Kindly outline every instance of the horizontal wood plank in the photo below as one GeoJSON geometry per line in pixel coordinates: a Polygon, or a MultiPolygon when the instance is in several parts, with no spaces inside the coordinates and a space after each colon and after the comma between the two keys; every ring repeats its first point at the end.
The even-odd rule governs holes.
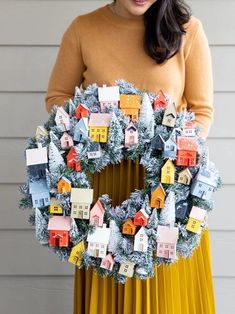
{"type": "Polygon", "coordinates": [[[235,304],[234,300],[235,290],[235,278],[233,277],[231,278],[214,278],[215,302],[216,300],[216,313],[219,314],[234,314],[235,312],[235,304]]]}

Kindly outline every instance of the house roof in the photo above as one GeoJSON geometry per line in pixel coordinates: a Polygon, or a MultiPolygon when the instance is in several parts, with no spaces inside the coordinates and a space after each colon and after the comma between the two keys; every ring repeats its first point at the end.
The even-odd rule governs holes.
{"type": "Polygon", "coordinates": [[[157,186],[151,190],[152,195],[154,192],[155,194],[158,189],[162,190],[164,194],[166,194],[164,189],[161,183],[159,183],[158,186],[157,186]]]}
{"type": "Polygon", "coordinates": [[[190,177],[191,179],[192,177],[192,175],[189,169],[187,168],[179,172],[179,175],[183,175],[184,174],[190,177]]]}
{"type": "Polygon", "coordinates": [[[89,109],[85,104],[81,103],[77,106],[76,111],[81,109],[82,108],[87,109],[85,110],[89,111],[89,109]]]}
{"type": "Polygon", "coordinates": [[[131,130],[129,129],[134,129],[136,132],[137,129],[132,121],[131,121],[127,127],[126,130],[127,131],[131,130]]]}
{"type": "Polygon", "coordinates": [[[66,132],[64,132],[60,140],[62,140],[66,137],[68,137],[72,139],[71,135],[70,135],[66,132]]]}
{"type": "Polygon", "coordinates": [[[89,126],[97,126],[95,127],[101,126],[108,127],[110,124],[110,120],[111,122],[112,115],[108,113],[91,113],[89,121],[89,126]]]}
{"type": "Polygon", "coordinates": [[[142,214],[145,218],[149,218],[149,216],[146,212],[144,208],[142,208],[142,209],[138,211],[135,215],[139,215],[142,214]]]}
{"type": "Polygon", "coordinates": [[[159,240],[156,242],[163,242],[172,243],[176,243],[178,238],[179,231],[177,227],[173,227],[158,225],[157,230],[157,235],[159,235],[159,240]]]}
{"type": "Polygon", "coordinates": [[[56,197],[52,197],[50,200],[50,205],[61,205],[61,200],[59,199],[54,198],[56,197]]]}
{"type": "Polygon", "coordinates": [[[174,102],[170,104],[166,107],[165,111],[164,116],[173,115],[171,116],[176,117],[176,109],[175,104],[174,102]]]}
{"type": "Polygon", "coordinates": [[[56,116],[55,115],[55,120],[57,120],[59,115],[63,115],[64,118],[69,120],[69,115],[62,106],[58,106],[60,107],[57,107],[56,116]]]}
{"type": "Polygon", "coordinates": [[[32,194],[36,194],[45,192],[49,192],[49,189],[47,185],[47,181],[45,179],[41,179],[36,181],[30,182],[29,183],[29,193],[32,194]]]}
{"type": "Polygon", "coordinates": [[[215,187],[217,186],[217,176],[214,176],[212,172],[208,169],[201,167],[198,172],[195,178],[197,181],[201,181],[202,182],[212,186],[215,187]]]}
{"type": "Polygon", "coordinates": [[[88,119],[86,118],[82,118],[76,123],[75,128],[75,132],[77,132],[79,130],[83,130],[87,131],[88,129],[88,119]]]}
{"type": "Polygon", "coordinates": [[[110,236],[110,228],[108,228],[96,227],[94,232],[92,233],[88,233],[87,240],[88,242],[92,242],[99,243],[108,244],[110,236]]]}
{"type": "Polygon", "coordinates": [[[170,165],[175,171],[175,167],[173,163],[170,159],[168,159],[163,166],[162,169],[163,171],[168,165],[169,163],[170,165]]]}
{"type": "Polygon", "coordinates": [[[186,129],[191,129],[195,128],[195,122],[193,121],[186,121],[184,124],[183,128],[186,129]]]}
{"type": "Polygon", "coordinates": [[[98,90],[98,97],[100,102],[103,101],[103,102],[108,101],[119,101],[120,99],[120,97],[119,86],[111,86],[107,87],[106,85],[103,85],[103,87],[99,87],[98,90]]]}
{"type": "Polygon", "coordinates": [[[124,222],[123,226],[125,226],[136,227],[133,222],[132,219],[129,218],[128,220],[124,222]]]}
{"type": "Polygon", "coordinates": [[[177,146],[179,150],[184,150],[197,151],[198,147],[198,143],[197,138],[193,137],[189,137],[179,136],[177,138],[177,146]]]}
{"type": "Polygon", "coordinates": [[[63,177],[59,180],[58,184],[62,181],[64,181],[69,184],[71,184],[71,181],[65,177],[63,177]]]}
{"type": "Polygon", "coordinates": [[[190,213],[189,217],[191,217],[201,221],[203,221],[205,217],[207,212],[205,212],[207,211],[203,209],[195,206],[193,206],[190,213]]]}
{"type": "Polygon", "coordinates": [[[124,109],[127,108],[139,109],[141,104],[141,96],[139,95],[127,95],[124,94],[120,95],[120,108],[124,109]]]}
{"type": "Polygon", "coordinates": [[[38,126],[36,130],[36,134],[41,134],[48,135],[48,132],[44,126],[38,126]]]}
{"type": "Polygon", "coordinates": [[[48,160],[47,147],[43,147],[41,148],[27,149],[26,152],[26,162],[27,166],[33,165],[42,164],[48,163],[48,160]]]}
{"type": "Polygon", "coordinates": [[[93,189],[76,188],[72,188],[71,192],[71,196],[70,200],[71,202],[88,203],[92,203],[93,199],[93,189]]]}
{"type": "Polygon", "coordinates": [[[146,236],[147,238],[147,234],[145,228],[142,226],[136,234],[135,237],[138,236],[140,236],[142,234],[146,236]]]}
{"type": "Polygon", "coordinates": [[[105,261],[103,260],[107,260],[111,263],[114,263],[114,259],[111,253],[108,254],[101,260],[105,261]]]}
{"type": "Polygon", "coordinates": [[[90,215],[92,216],[94,211],[95,213],[97,210],[100,211],[101,214],[103,215],[105,211],[105,210],[102,204],[99,199],[98,199],[94,205],[91,210],[91,214],[90,215]]]}
{"type": "Polygon", "coordinates": [[[48,230],[62,230],[69,231],[71,228],[71,217],[67,216],[54,216],[50,218],[49,219],[48,226],[48,230]]]}

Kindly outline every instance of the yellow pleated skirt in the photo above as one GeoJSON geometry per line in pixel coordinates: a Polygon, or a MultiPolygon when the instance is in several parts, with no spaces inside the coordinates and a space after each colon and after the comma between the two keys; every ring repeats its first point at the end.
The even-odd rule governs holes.
{"type": "MultiPolygon", "coordinates": [[[[96,274],[92,268],[82,269],[75,268],[74,285],[74,302],[73,313],[76,314],[212,314],[216,313],[215,308],[211,264],[210,241],[208,228],[202,235],[200,246],[194,252],[193,257],[186,259],[181,258],[171,266],[163,265],[156,267],[156,274],[154,278],[143,280],[133,278],[129,278],[125,284],[117,284],[111,277],[103,278],[96,274]]],[[[144,169],[138,163],[127,160],[118,165],[111,165],[107,167],[100,173],[96,173],[93,178],[93,186],[96,198],[103,194],[108,194],[112,199],[112,203],[114,206],[126,199],[135,188],[141,189],[144,184],[144,169]]]]}

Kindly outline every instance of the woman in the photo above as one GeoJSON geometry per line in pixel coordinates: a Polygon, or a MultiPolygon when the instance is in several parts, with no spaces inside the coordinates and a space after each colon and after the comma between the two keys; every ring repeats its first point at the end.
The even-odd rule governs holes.
{"type": "MultiPolygon", "coordinates": [[[[178,112],[185,108],[196,113],[196,122],[201,126],[201,136],[207,137],[213,118],[213,86],[211,57],[208,43],[201,21],[191,15],[188,7],[179,0],[116,0],[112,4],[108,4],[90,13],[78,16],[72,21],[63,36],[55,64],[50,77],[46,99],[46,107],[49,113],[54,104],[63,105],[66,100],[73,98],[75,86],[87,87],[91,83],[114,85],[116,79],[124,79],[135,84],[137,88],[157,92],[161,89],[171,95],[176,104],[178,112]]],[[[207,229],[202,237],[200,247],[194,252],[193,257],[186,260],[180,258],[178,262],[171,266],[162,265],[156,269],[156,277],[147,280],[129,279],[125,285],[117,284],[110,278],[102,278],[95,274],[92,269],[84,270],[75,269],[74,303],[74,314],[117,314],[156,314],[179,314],[210,314],[215,313],[211,265],[209,233],[207,229]]],[[[143,186],[144,177],[143,170],[138,164],[130,161],[123,161],[120,165],[108,166],[103,172],[94,175],[93,182],[96,197],[107,192],[111,196],[114,206],[129,197],[130,192],[143,186]]]]}

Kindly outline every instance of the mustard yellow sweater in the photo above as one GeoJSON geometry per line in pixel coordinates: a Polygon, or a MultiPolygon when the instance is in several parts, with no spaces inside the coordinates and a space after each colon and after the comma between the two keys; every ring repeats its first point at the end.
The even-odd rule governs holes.
{"type": "Polygon", "coordinates": [[[189,111],[194,111],[196,115],[196,122],[202,127],[201,136],[207,137],[213,118],[213,83],[211,57],[208,41],[201,22],[198,18],[191,16],[189,22],[185,25],[186,33],[183,37],[182,44],[179,52],[172,58],[160,65],[146,54],[143,47],[144,27],[143,19],[130,19],[114,14],[108,4],[89,13],[77,16],[70,24],[63,34],[59,50],[51,74],[45,99],[46,108],[49,113],[54,104],[63,105],[65,101],[74,96],[75,86],[81,86],[85,89],[91,83],[114,85],[116,79],[122,79],[134,83],[137,88],[157,92],[161,89],[172,96],[179,112],[186,107],[189,111]]]}

